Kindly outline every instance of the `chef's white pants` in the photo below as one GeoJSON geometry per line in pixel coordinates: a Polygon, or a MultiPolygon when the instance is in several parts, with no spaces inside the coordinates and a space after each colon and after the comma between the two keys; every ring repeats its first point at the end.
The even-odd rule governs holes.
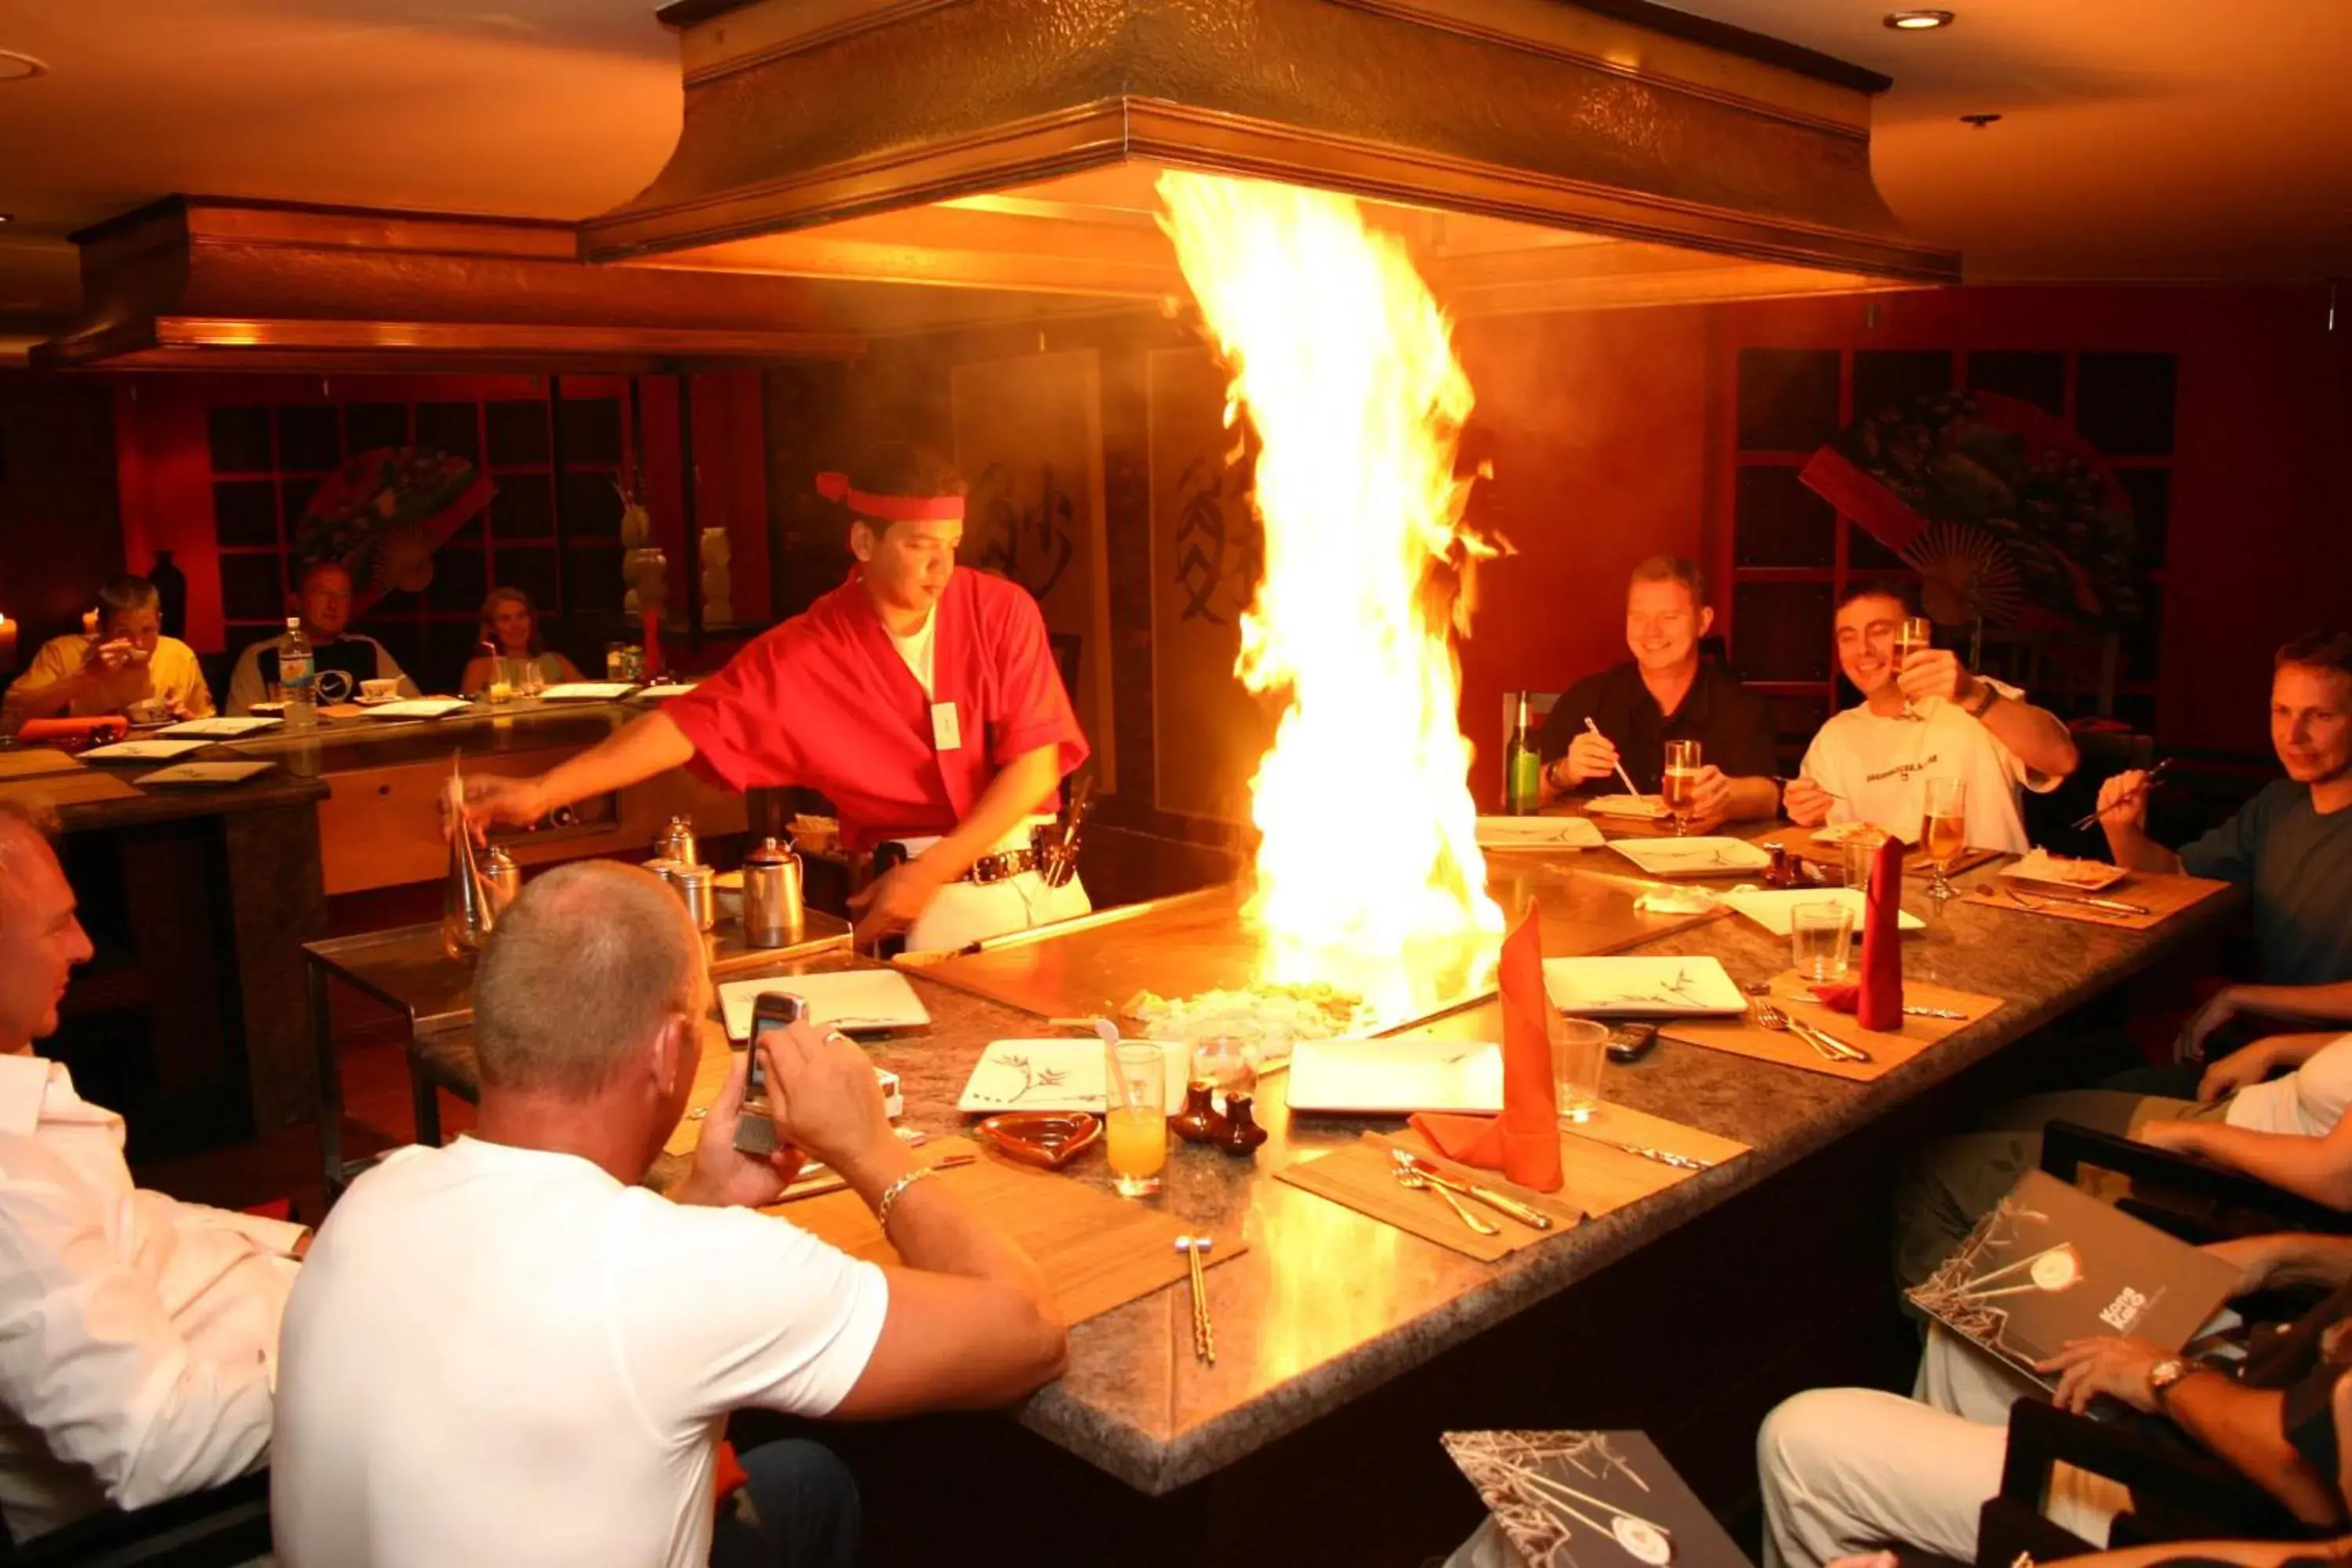
{"type": "MultiPolygon", "coordinates": [[[[1912,1398],[1853,1387],[1809,1391],[1783,1402],[1767,1418],[1759,1435],[1759,1468],[1765,1518],[1765,1568],[1817,1568],[1835,1559],[1901,1542],[1963,1563],[1975,1557],[1980,1508],[1999,1490],[2005,1453],[2009,1406],[2017,1397],[2041,1394],[2032,1382],[1937,1328],[1931,1331],[1912,1398]]],[[[2104,1544],[2110,1521],[2130,1504],[2127,1488],[2062,1465],[2055,1470],[2045,1512],[2053,1522],[2095,1544],[2104,1544]]]]}
{"type": "Polygon", "coordinates": [[[1080,879],[1075,877],[1061,888],[1048,887],[1040,873],[1028,871],[992,884],[957,882],[942,887],[908,930],[905,949],[910,952],[956,951],[976,941],[1090,913],[1092,905],[1080,879]]]}

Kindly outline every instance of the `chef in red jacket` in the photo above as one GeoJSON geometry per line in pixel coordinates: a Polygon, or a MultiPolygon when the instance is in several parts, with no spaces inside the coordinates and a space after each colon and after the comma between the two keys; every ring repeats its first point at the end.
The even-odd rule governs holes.
{"type": "Polygon", "coordinates": [[[964,518],[963,485],[945,465],[903,442],[872,447],[849,473],[819,475],[818,489],[851,510],[850,545],[857,563],[846,582],[742,649],[719,674],[535,779],[468,778],[468,822],[530,823],[560,805],[629,785],[682,763],[732,788],[798,785],[821,791],[839,810],[844,847],[855,855],[900,846],[877,859],[887,868],[854,899],[861,942],[905,931],[909,951],[935,951],[1087,912],[1091,906],[1076,878],[1054,888],[1041,873],[1031,829],[1052,815],[1059,784],[1089,752],[1053,660],[1037,605],[1017,584],[955,566],[964,518]]]}

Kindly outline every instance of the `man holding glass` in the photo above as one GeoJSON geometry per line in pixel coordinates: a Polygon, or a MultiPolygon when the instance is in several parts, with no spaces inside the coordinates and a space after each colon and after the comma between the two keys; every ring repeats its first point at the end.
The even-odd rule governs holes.
{"type": "Polygon", "coordinates": [[[1637,791],[1656,794],[1664,786],[1669,742],[1696,742],[1701,758],[1676,820],[1770,816],[1779,806],[1771,721],[1764,703],[1727,671],[1701,660],[1697,644],[1714,624],[1699,568],[1684,558],[1661,554],[1633,568],[1627,601],[1626,642],[1634,658],[1576,682],[1557,701],[1538,735],[1544,799],[1610,792],[1621,765],[1637,791]]]}
{"type": "Polygon", "coordinates": [[[1924,647],[1898,657],[1896,644],[1917,614],[1911,587],[1897,582],[1864,582],[1848,588],[1834,614],[1835,642],[1841,669],[1864,700],[1832,717],[1817,734],[1783,800],[1787,815],[1801,826],[1864,821],[1915,842],[1923,837],[1929,778],[1956,780],[1965,803],[1966,842],[1969,847],[2021,854],[2032,847],[2019,810],[2020,786],[2043,794],[2056,788],[2078,765],[2079,754],[2063,723],[2052,713],[2025,702],[2019,689],[1970,672],[1949,649],[1924,647]]]}

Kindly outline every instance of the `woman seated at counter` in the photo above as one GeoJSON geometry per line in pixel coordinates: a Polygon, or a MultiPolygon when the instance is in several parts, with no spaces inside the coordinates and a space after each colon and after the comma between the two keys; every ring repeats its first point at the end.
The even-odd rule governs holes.
{"type": "Polygon", "coordinates": [[[186,643],[161,633],[160,600],[155,587],[146,578],[125,574],[108,581],[97,594],[97,631],[68,634],[45,643],[0,703],[0,734],[14,734],[29,720],[61,716],[81,718],[120,715],[135,721],[208,717],[215,710],[195,653],[186,643]]]}
{"type": "Polygon", "coordinates": [[[484,647],[499,650],[495,658],[487,651],[468,661],[461,679],[461,693],[471,698],[500,680],[516,687],[530,684],[523,673],[528,670],[541,686],[581,680],[579,669],[562,653],[547,650],[539,630],[536,609],[527,594],[517,587],[494,588],[483,604],[480,621],[484,647]]]}

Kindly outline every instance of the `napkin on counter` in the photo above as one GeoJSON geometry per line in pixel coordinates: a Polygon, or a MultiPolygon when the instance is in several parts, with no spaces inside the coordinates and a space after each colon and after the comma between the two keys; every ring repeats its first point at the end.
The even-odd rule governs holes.
{"type": "Polygon", "coordinates": [[[1853,1009],[1859,1024],[1865,1029],[1899,1032],[1903,1024],[1903,994],[1900,928],[1900,897],[1904,883],[1902,843],[1891,837],[1879,846],[1873,863],[1867,893],[1861,959],[1861,978],[1853,1009]]]}
{"type": "Polygon", "coordinates": [[[28,719],[17,732],[17,739],[24,742],[45,741],[86,741],[95,743],[119,739],[128,729],[127,720],[119,715],[28,719]]]}
{"type": "Polygon", "coordinates": [[[1440,1153],[1463,1163],[1501,1171],[1511,1183],[1537,1192],[1557,1192],[1563,1186],[1555,1087],[1551,1068],[1549,1022],[1551,1005],[1545,990],[1537,913],[1533,904],[1502,945],[1498,980],[1503,1025],[1504,1108],[1498,1119],[1423,1112],[1411,1118],[1411,1123],[1440,1153]]]}

